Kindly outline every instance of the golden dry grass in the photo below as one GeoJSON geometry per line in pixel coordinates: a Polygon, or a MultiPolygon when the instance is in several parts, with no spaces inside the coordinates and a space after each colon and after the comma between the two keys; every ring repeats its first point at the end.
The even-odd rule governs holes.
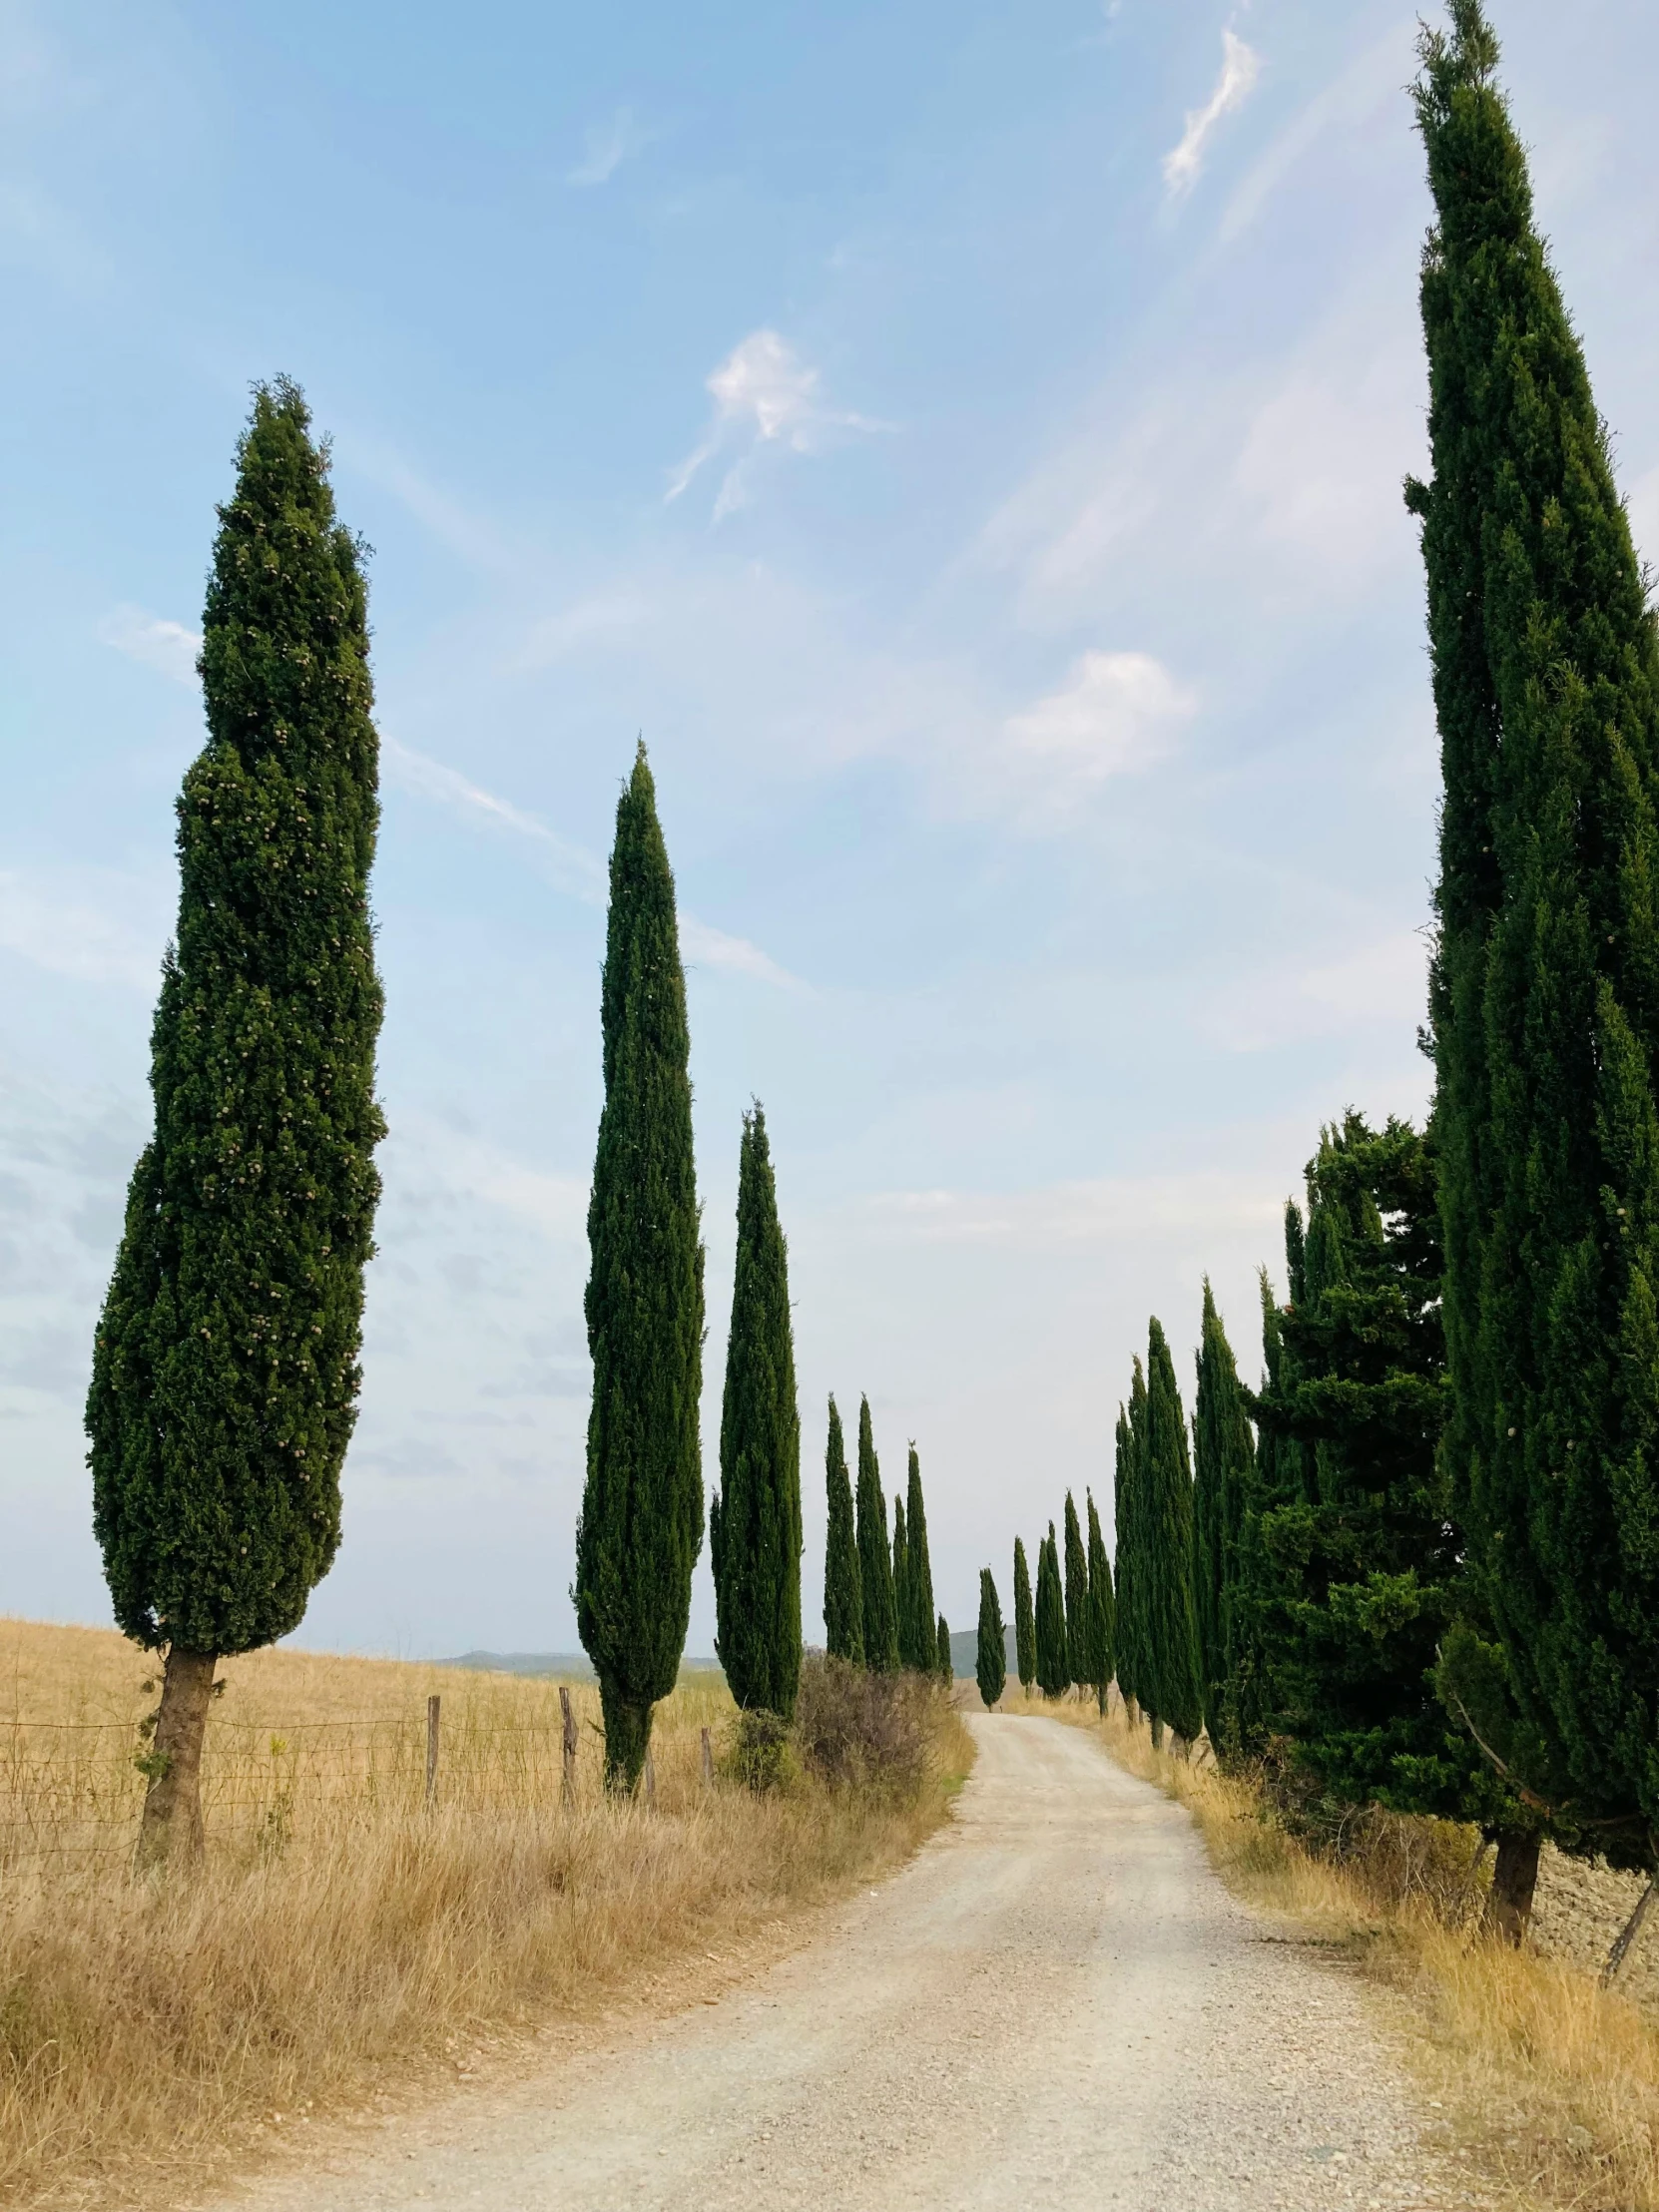
{"type": "Polygon", "coordinates": [[[972,1753],[959,1721],[940,1704],[933,1771],[918,1800],[810,1787],[766,1799],[700,1778],[700,1728],[722,1729],[733,1709],[719,1677],[689,1675],[659,1710],[654,1739],[656,1806],[607,1804],[601,1791],[597,1693],[573,1689],[582,1736],[575,1804],[562,1808],[559,1694],[553,1682],[274,1650],[227,1662],[204,1765],[210,1863],[198,1879],[157,1883],[130,1872],[142,1780],[133,1765],[152,1667],[116,1633],[0,1622],[0,2200],[10,2205],[176,2203],[300,2115],[358,2106],[482,2038],[593,2009],[674,1960],[717,1941],[728,1946],[903,1857],[939,1818],[972,1753]],[[437,1805],[425,1807],[426,1696],[443,1698],[437,1805]]]}
{"type": "Polygon", "coordinates": [[[1109,1755],[1189,1808],[1201,1827],[1218,1873],[1250,1903],[1295,1922],[1311,1938],[1332,1944],[1401,1999],[1408,2050],[1429,2099],[1441,2109],[1456,2150],[1485,2194],[1517,2206],[1571,2206],[1585,2212],[1659,2212],[1659,2030],[1624,1996],[1601,1987],[1592,1971],[1530,1945],[1515,1950],[1480,1934],[1475,1908],[1486,1877],[1472,1832],[1448,1824],[1376,1815],[1355,1834],[1342,1861],[1314,1857],[1277,1823],[1261,1791],[1247,1778],[1221,1775],[1205,1756],[1190,1763],[1153,1749],[1146,1727],[1132,1729],[1118,1701],[1101,1724],[1091,1704],[1025,1698],[1015,1685],[1002,1709],[1042,1713],[1099,1732],[1109,1755]]]}

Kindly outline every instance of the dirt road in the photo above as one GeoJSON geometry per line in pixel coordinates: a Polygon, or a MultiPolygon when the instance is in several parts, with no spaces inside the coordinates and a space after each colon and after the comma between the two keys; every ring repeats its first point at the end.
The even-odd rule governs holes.
{"type": "Polygon", "coordinates": [[[840,1911],[825,1937],[728,1995],[503,2089],[478,2082],[372,2145],[239,2195],[265,2212],[379,2212],[425,2204],[493,2212],[731,2212],[812,2207],[814,2212],[1229,2212],[1468,2204],[1422,2142],[1410,2094],[1359,1987],[1338,1968],[1282,1939],[1232,1902],[1211,1872],[1187,1815],[1112,1765],[1088,1736],[1053,1721],[999,1717],[974,1720],[980,1756],[953,1823],[900,1874],[840,1911]]]}

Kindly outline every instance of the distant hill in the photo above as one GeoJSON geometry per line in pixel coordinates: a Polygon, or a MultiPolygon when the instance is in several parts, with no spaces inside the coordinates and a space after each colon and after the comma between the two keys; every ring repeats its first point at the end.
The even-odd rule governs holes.
{"type": "MultiPolygon", "coordinates": [[[[499,1672],[523,1676],[552,1678],[591,1684],[597,1679],[591,1662],[584,1653],[497,1653],[475,1649],[458,1657],[433,1663],[471,1670],[499,1672]]],[[[682,1661],[682,1672],[719,1673],[715,1658],[692,1655],[682,1661]]]]}
{"type": "MultiPolygon", "coordinates": [[[[977,1629],[953,1631],[950,1639],[953,1673],[958,1678],[973,1679],[976,1673],[977,1653],[977,1629]]],[[[1005,1626],[1005,1649],[1008,1680],[1017,1680],[1015,1629],[1010,1624],[1005,1626]]]]}

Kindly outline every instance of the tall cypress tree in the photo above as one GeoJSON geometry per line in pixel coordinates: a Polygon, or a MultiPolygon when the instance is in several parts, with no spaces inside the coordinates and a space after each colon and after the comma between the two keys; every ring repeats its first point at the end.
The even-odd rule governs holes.
{"type": "Polygon", "coordinates": [[[899,1665],[894,1587],[884,1501],[866,1396],[860,1401],[856,1506],[856,1528],[859,1563],[865,1664],[876,1672],[893,1673],[899,1665]]]}
{"type": "Polygon", "coordinates": [[[936,1620],[935,1643],[936,1670],[942,1682],[948,1685],[954,1681],[954,1662],[951,1647],[951,1635],[946,1617],[940,1612],[936,1620]]]}
{"type": "Polygon", "coordinates": [[[827,1473],[828,1525],[824,1610],[829,1654],[855,1664],[863,1664],[862,1591],[851,1482],[845,1457],[842,1426],[833,1394],[829,1399],[829,1427],[826,1460],[827,1473]]]}
{"type": "Polygon", "coordinates": [[[976,1679],[983,1704],[988,1708],[994,1707],[1002,1696],[1006,1682],[1005,1628],[992,1572],[988,1567],[981,1569],[976,1652],[976,1679]]]}
{"type": "Polygon", "coordinates": [[[1117,1599],[1117,1677],[1120,1690],[1132,1714],[1149,1696],[1144,1615],[1144,1595],[1139,1533],[1146,1409],[1146,1383],[1139,1356],[1134,1358],[1128,1406],[1120,1405],[1116,1427],[1114,1503],[1117,1599]]]}
{"type": "Polygon", "coordinates": [[[736,1266],[721,1436],[721,1489],[711,1503],[710,1537],[717,1603],[717,1651],[737,1705],[792,1718],[799,1684],[802,1646],[800,1436],[786,1247],[778,1216],[775,1179],[763,1110],[758,1102],[744,1121],[740,1155],[736,1266]]]}
{"type": "Polygon", "coordinates": [[[604,1099],[589,1212],[590,1271],[585,1311],[593,1373],[585,1493],[577,1530],[575,1596],[579,1635],[600,1680],[608,1787],[633,1791],[644,1769],[654,1704],[675,1686],[688,1623],[692,1573],[705,1531],[699,1429],[704,1307],[704,1259],[695,1182],[687,1021],[673,882],[643,744],[618,806],[602,995],[604,1099]]]}
{"type": "Polygon", "coordinates": [[[1100,1519],[1091,1491],[1086,1493],[1088,1534],[1087,1553],[1088,1595],[1087,1680],[1096,1691],[1099,1713],[1105,1716],[1108,1690],[1115,1668],[1115,1604],[1111,1571],[1103,1540],[1100,1519]]]}
{"type": "Polygon", "coordinates": [[[1064,1539],[1064,1590],[1068,1682],[1075,1686],[1093,1685],[1089,1648],[1088,1595],[1088,1563],[1079,1520],[1071,1492],[1066,1492],[1063,1521],[1064,1539]]]}
{"type": "Polygon", "coordinates": [[[209,735],[178,801],[179,911],[151,1036],[155,1132],[134,1169],[123,1236],[96,1339],[87,1415],[96,1525],[117,1620],[129,1637],[168,1654],[139,1850],[148,1862],[201,1851],[200,1759],[216,1659],[269,1643],[294,1628],[340,1541],[340,1470],[356,1412],[363,1273],[379,1186],[371,1154],[384,1129],[373,1093],[373,1055],[381,1014],[366,890],[377,830],[377,774],[360,544],[337,522],[326,467],[298,387],[280,378],[257,389],[231,502],[221,508],[200,660],[209,735]]]}
{"type": "Polygon", "coordinates": [[[1149,1680],[1141,1692],[1152,1716],[1190,1742],[1202,1727],[1196,1626],[1192,1579],[1192,1486],[1185,1420],[1169,1347],[1156,1317],[1149,1326],[1144,1455],[1137,1560],[1142,1582],[1140,1597],[1149,1680]]]}
{"type": "Polygon", "coordinates": [[[1194,1584],[1201,1694],[1206,1728],[1218,1753],[1232,1757],[1239,1750],[1240,1724],[1234,1681],[1239,1661],[1236,1592],[1240,1569],[1240,1545],[1255,1456],[1255,1442],[1234,1358],[1207,1277],[1203,1289],[1203,1308],[1194,1418],[1194,1584]]]}
{"type": "Polygon", "coordinates": [[[913,1615],[914,1657],[905,1662],[925,1672],[932,1665],[935,1643],[936,1610],[928,1546],[927,1528],[917,1453],[913,1441],[908,1449],[906,1511],[906,1535],[910,1599],[913,1615]]]}
{"type": "Polygon", "coordinates": [[[891,1552],[895,1629],[899,1666],[906,1668],[914,1668],[915,1640],[914,1610],[903,1499],[894,1493],[891,1552]]]}
{"type": "Polygon", "coordinates": [[[1040,1542],[1035,1612],[1036,1671],[1038,1684],[1047,1699],[1059,1698],[1067,1687],[1069,1678],[1065,1612],[1057,1541],[1052,1521],[1046,1537],[1040,1542]]]}
{"type": "Polygon", "coordinates": [[[1013,1568],[1016,1662],[1017,1672],[1023,1691],[1028,1695],[1036,1677],[1036,1644],[1032,1590],[1023,1539],[1015,1536],[1013,1568]]]}
{"type": "Polygon", "coordinates": [[[1659,1117],[1653,1096],[1659,1022],[1655,786],[1659,771],[1659,645],[1586,366],[1533,219],[1525,158],[1494,80],[1498,48],[1477,0],[1451,0],[1451,34],[1424,34],[1415,103],[1437,218],[1422,262],[1421,304],[1430,375],[1431,483],[1407,485],[1407,502],[1421,518],[1433,679],[1444,781],[1430,1001],[1445,1247],[1445,1327],[1454,1405],[1443,1452],[1480,1594],[1500,1649],[1499,1690],[1511,1766],[1614,1858],[1651,1866],[1659,1812],[1659,1764],[1652,1752],[1659,1683],[1659,1117]]]}

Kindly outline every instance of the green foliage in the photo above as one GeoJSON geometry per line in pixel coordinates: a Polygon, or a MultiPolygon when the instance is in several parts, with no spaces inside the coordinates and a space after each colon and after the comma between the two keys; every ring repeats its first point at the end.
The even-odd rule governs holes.
{"type": "Polygon", "coordinates": [[[1382,1802],[1394,1810],[1503,1825],[1506,1797],[1467,1734],[1450,1719],[1435,1690],[1436,1650],[1462,1606],[1460,1532],[1445,1515],[1436,1455],[1447,1402],[1440,1307],[1440,1234],[1431,1143],[1396,1118],[1377,1133],[1353,1112],[1325,1132],[1309,1170],[1306,1239],[1295,1239],[1299,1296],[1275,1322],[1269,1381],[1257,1406],[1263,1432],[1296,1446],[1296,1457],[1260,1504],[1255,1559],[1263,1583],[1260,1642],[1266,1733],[1295,1741],[1297,1759],[1337,1805],[1382,1802]]]}
{"type": "Polygon", "coordinates": [[[231,502],[221,509],[200,657],[209,739],[187,774],[178,807],[179,910],[151,1036],[155,1130],[132,1175],[124,1232],[97,1335],[87,1412],[96,1528],[119,1626],[141,1644],[211,1654],[246,1652],[291,1631],[340,1542],[340,1470],[356,1412],[363,1274],[379,1186],[371,1154],[384,1129],[373,1093],[373,1054],[382,1011],[367,898],[379,809],[360,544],[336,520],[326,463],[298,388],[283,378],[257,390],[231,502]]]}
{"type": "Polygon", "coordinates": [[[988,1567],[981,1569],[976,1654],[976,1680],[982,1701],[987,1708],[994,1707],[1002,1696],[1006,1682],[1005,1628],[992,1572],[988,1567]]]}
{"type": "Polygon", "coordinates": [[[1194,1587],[1201,1697],[1206,1728],[1220,1755],[1235,1757],[1241,1748],[1241,1726],[1235,1684],[1242,1662],[1237,1589],[1240,1573],[1240,1543],[1253,1485],[1255,1442],[1236,1364],[1206,1277],[1194,1417],[1194,1587]]]}
{"type": "Polygon", "coordinates": [[[845,1457],[842,1425],[832,1393],[829,1401],[829,1429],[826,1458],[828,1503],[828,1525],[824,1611],[829,1654],[859,1666],[864,1661],[861,1578],[851,1482],[845,1457]]]}
{"type": "Polygon", "coordinates": [[[1063,1520],[1064,1550],[1064,1598],[1067,1636],[1066,1649],[1068,1681],[1077,1685],[1091,1682],[1089,1648],[1088,1599],[1088,1563],[1079,1519],[1070,1490],[1066,1492],[1063,1520]]]}
{"type": "MultiPolygon", "coordinates": [[[[935,1666],[936,1614],[918,1457],[913,1442],[908,1451],[907,1488],[905,1507],[906,1566],[904,1584],[898,1589],[900,1654],[902,1663],[924,1674],[935,1666]]],[[[898,1579],[895,1542],[895,1585],[898,1579]]]]}
{"type": "Polygon", "coordinates": [[[947,1619],[941,1612],[937,1616],[935,1635],[935,1670],[943,1683],[949,1685],[954,1679],[954,1667],[951,1650],[951,1637],[947,1619]]]}
{"type": "Polygon", "coordinates": [[[860,1577],[865,1664],[879,1673],[893,1673],[899,1666],[894,1580],[878,1461],[874,1450],[867,1396],[860,1401],[856,1506],[856,1529],[860,1577]]]}
{"type": "Polygon", "coordinates": [[[1453,0],[1450,34],[1424,34],[1415,102],[1436,214],[1422,264],[1421,304],[1430,375],[1431,483],[1406,486],[1422,527],[1434,691],[1444,781],[1430,1001],[1445,1250],[1445,1329],[1454,1407],[1443,1447],[1454,1515],[1465,1529],[1479,1609],[1502,1650],[1517,1734],[1539,1760],[1529,1784],[1597,1831],[1612,1856],[1647,1864],[1659,1811],[1653,1716],[1659,1703],[1659,953],[1654,782],[1659,772],[1659,644],[1583,356],[1534,222],[1525,157],[1494,79],[1498,47],[1476,0],[1453,0]]]}
{"type": "Polygon", "coordinates": [[[1040,1545],[1035,1610],[1036,1679],[1045,1696],[1053,1699],[1062,1695],[1069,1682],[1066,1625],[1058,1549],[1053,1522],[1040,1545]]]}
{"type": "Polygon", "coordinates": [[[1022,1687],[1028,1694],[1036,1679],[1036,1643],[1032,1591],[1023,1539],[1016,1536],[1014,1545],[1013,1572],[1016,1660],[1018,1677],[1022,1687]]]}
{"type": "Polygon", "coordinates": [[[1100,1711],[1105,1713],[1107,1688],[1113,1677],[1115,1662],[1115,1609],[1113,1585],[1099,1517],[1091,1492],[1087,1492],[1087,1629],[1084,1673],[1078,1678],[1096,1690],[1100,1711]]]}
{"type": "Polygon", "coordinates": [[[692,1573],[704,1531],[699,1422],[704,1324],[703,1255],[695,1182],[687,1021],[672,875],[657,816],[653,783],[642,744],[618,806],[602,995],[604,1099],[589,1212],[590,1271],[585,1311],[593,1372],[585,1493],[577,1529],[575,1597],[579,1634],[599,1678],[605,1724],[607,1783],[633,1790],[642,1772],[654,1704],[675,1685],[688,1623],[692,1573]]]}
{"type": "Polygon", "coordinates": [[[913,1668],[914,1636],[907,1536],[903,1500],[894,1493],[891,1550],[895,1629],[900,1665],[913,1668]]]}
{"type": "Polygon", "coordinates": [[[1204,1720],[1199,1692],[1197,1636],[1192,1575],[1192,1486],[1185,1419],[1169,1348],[1156,1317],[1150,1323],[1137,1536],[1136,1564],[1146,1675],[1140,1696],[1150,1715],[1190,1741],[1196,1738],[1204,1720]]]}
{"type": "Polygon", "coordinates": [[[758,1795],[786,1793],[798,1786],[801,1779],[801,1763],[793,1741],[790,1724],[780,1714],[759,1706],[739,1710],[721,1766],[727,1777],[758,1795]]]}
{"type": "Polygon", "coordinates": [[[763,1111],[759,1103],[744,1121],[740,1160],[735,1284],[721,1434],[721,1489],[712,1502],[710,1536],[717,1604],[717,1650],[736,1703],[789,1719],[794,1709],[802,1653],[800,1436],[786,1247],[778,1216],[775,1181],[763,1111]]]}
{"type": "Polygon", "coordinates": [[[1148,1694],[1149,1670],[1146,1657],[1143,1587],[1139,1543],[1146,1402],[1145,1374],[1138,1356],[1133,1361],[1131,1391],[1127,1405],[1120,1405],[1115,1431],[1114,1517],[1117,1615],[1116,1677],[1124,1699],[1144,1704],[1148,1694]]]}

